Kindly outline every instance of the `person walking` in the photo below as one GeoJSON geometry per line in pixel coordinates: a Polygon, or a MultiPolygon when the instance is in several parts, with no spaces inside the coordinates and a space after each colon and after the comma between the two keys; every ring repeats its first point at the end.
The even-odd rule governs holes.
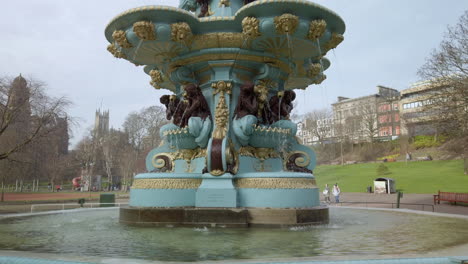
{"type": "Polygon", "coordinates": [[[335,198],[335,203],[339,203],[339,196],[341,192],[341,191],[337,183],[336,183],[333,188],[333,194],[335,198]]]}
{"type": "Polygon", "coordinates": [[[331,202],[330,199],[330,190],[328,186],[328,184],[326,184],[324,189],[323,192],[324,197],[324,201],[329,204],[331,202]]]}

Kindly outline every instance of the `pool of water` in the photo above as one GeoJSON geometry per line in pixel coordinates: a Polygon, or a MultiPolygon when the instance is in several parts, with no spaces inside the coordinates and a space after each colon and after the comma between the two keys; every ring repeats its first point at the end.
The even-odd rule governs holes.
{"type": "Polygon", "coordinates": [[[177,228],[152,228],[130,227],[118,223],[118,210],[100,210],[38,216],[24,218],[6,219],[0,221],[0,250],[11,250],[91,256],[106,258],[127,258],[166,261],[193,261],[239,259],[291,258],[295,257],[384,255],[419,254],[442,248],[468,243],[467,219],[442,217],[394,212],[337,208],[330,208],[330,223],[325,225],[284,229],[271,229],[177,228]]]}

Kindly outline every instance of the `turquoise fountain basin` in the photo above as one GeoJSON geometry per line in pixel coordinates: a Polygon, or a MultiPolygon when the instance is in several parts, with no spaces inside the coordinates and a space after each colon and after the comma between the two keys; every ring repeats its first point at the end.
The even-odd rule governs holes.
{"type": "MultiPolygon", "coordinates": [[[[361,259],[365,256],[383,258],[411,256],[420,256],[427,253],[450,248],[457,245],[468,245],[468,219],[454,218],[399,212],[340,208],[330,209],[330,223],[326,225],[280,229],[260,228],[256,229],[240,228],[141,228],[119,224],[118,209],[87,210],[21,218],[8,218],[0,221],[0,250],[7,250],[60,254],[60,256],[86,256],[86,260],[102,258],[120,258],[156,261],[189,261],[230,260],[287,259],[291,261],[295,258],[305,258],[309,260],[332,259],[361,259]]],[[[467,252],[451,250],[450,253],[462,255],[467,252]]]]}

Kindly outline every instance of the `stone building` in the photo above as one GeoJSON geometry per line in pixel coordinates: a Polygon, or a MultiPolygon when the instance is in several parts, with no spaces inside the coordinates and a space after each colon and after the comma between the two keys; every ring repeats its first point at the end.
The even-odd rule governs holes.
{"type": "Polygon", "coordinates": [[[400,93],[395,89],[382,86],[377,86],[377,93],[371,95],[355,98],[338,97],[338,102],[332,104],[335,122],[334,123],[336,137],[343,138],[355,143],[376,140],[380,135],[391,136],[400,134],[400,128],[398,110],[397,104],[400,93]]]}
{"type": "Polygon", "coordinates": [[[423,82],[418,82],[413,84],[407,89],[401,90],[401,98],[399,103],[402,126],[402,134],[411,136],[422,135],[431,135],[436,133],[437,131],[432,122],[437,116],[432,112],[425,110],[424,106],[431,104],[431,96],[437,91],[437,87],[431,86],[427,80],[423,82]]]}

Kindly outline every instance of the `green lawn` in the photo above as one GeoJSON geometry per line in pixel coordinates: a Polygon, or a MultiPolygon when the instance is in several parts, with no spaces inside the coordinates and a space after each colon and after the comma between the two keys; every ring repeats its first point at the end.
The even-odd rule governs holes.
{"type": "MultiPolygon", "coordinates": [[[[390,174],[383,176],[395,179],[397,189],[401,189],[407,193],[437,193],[437,190],[453,192],[463,192],[468,193],[468,175],[463,174],[463,160],[450,160],[448,161],[415,161],[406,163],[404,162],[396,162],[384,163],[389,168],[390,174]]],[[[377,167],[382,163],[365,163],[367,164],[339,165],[325,165],[317,167],[314,172],[318,186],[322,189],[327,182],[330,185],[338,183],[343,192],[365,192],[367,186],[373,186],[373,180],[378,177],[377,172],[377,167]]]]}

